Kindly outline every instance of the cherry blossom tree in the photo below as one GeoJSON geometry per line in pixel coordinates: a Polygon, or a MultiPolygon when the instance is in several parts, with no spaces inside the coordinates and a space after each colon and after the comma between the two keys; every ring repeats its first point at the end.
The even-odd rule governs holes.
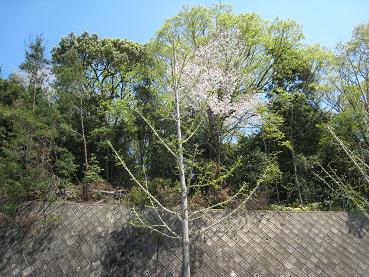
{"type": "Polygon", "coordinates": [[[194,110],[200,113],[213,115],[219,117],[228,126],[243,125],[247,124],[247,120],[254,111],[258,101],[254,90],[245,91],[244,61],[242,55],[244,44],[240,39],[238,31],[229,31],[225,30],[216,32],[210,39],[194,51],[190,51],[182,43],[181,39],[174,32],[166,37],[166,43],[162,51],[166,51],[166,56],[161,51],[156,57],[163,71],[160,87],[162,93],[166,95],[166,106],[176,127],[175,138],[170,139],[162,137],[161,133],[141,113],[142,117],[165,147],[177,162],[180,188],[180,207],[166,207],[149,191],[146,178],[141,180],[133,174],[117,151],[113,149],[117,158],[130,175],[132,179],[145,193],[150,201],[150,208],[156,213],[159,224],[146,219],[144,215],[136,209],[132,209],[137,220],[134,224],[140,227],[144,227],[168,237],[181,240],[183,257],[182,258],[182,276],[190,277],[190,241],[226,219],[241,208],[257,190],[266,176],[262,176],[252,191],[239,204],[231,213],[224,217],[199,230],[190,230],[191,222],[200,219],[213,209],[240,198],[244,191],[245,185],[232,196],[225,201],[191,212],[188,207],[189,191],[192,186],[190,179],[186,177],[191,175],[190,161],[186,160],[184,153],[184,145],[199,128],[195,126],[192,131],[183,133],[183,130],[187,130],[183,123],[185,117],[189,110],[194,110]],[[175,218],[181,224],[179,230],[171,225],[171,221],[166,219],[163,213],[175,218]]]}
{"type": "Polygon", "coordinates": [[[260,103],[260,99],[257,88],[248,84],[250,77],[245,71],[250,60],[245,54],[250,47],[240,38],[239,30],[220,30],[206,44],[196,49],[190,62],[185,64],[182,71],[181,82],[181,86],[185,99],[192,108],[205,111],[209,128],[213,127],[216,130],[217,160],[220,165],[222,136],[223,130],[233,131],[240,127],[245,127],[256,114],[256,108],[260,103]]]}
{"type": "Polygon", "coordinates": [[[144,178],[135,176],[127,166],[124,158],[112,147],[118,160],[129,174],[134,182],[146,195],[150,203],[149,207],[156,213],[156,222],[145,216],[145,212],[141,212],[134,208],[133,212],[137,219],[133,224],[181,241],[182,249],[182,276],[190,277],[190,243],[200,235],[237,212],[252,197],[262,184],[269,183],[273,177],[273,165],[266,166],[251,190],[246,193],[244,184],[228,198],[193,211],[188,208],[189,193],[199,187],[206,187],[213,183],[220,182],[232,172],[233,166],[223,175],[217,175],[214,179],[199,183],[192,183],[193,167],[197,151],[191,148],[191,138],[205,125],[208,133],[213,133],[217,146],[217,162],[221,165],[221,145],[226,138],[232,139],[239,129],[245,128],[255,116],[255,111],[261,100],[260,94],[265,92],[275,73],[274,66],[286,47],[293,47],[300,38],[300,31],[293,22],[268,22],[253,14],[233,15],[229,8],[219,5],[209,9],[198,7],[185,9],[178,15],[167,21],[157,34],[155,38],[147,47],[151,55],[153,66],[150,70],[153,82],[152,87],[161,96],[162,108],[159,112],[163,115],[163,120],[173,124],[174,131],[167,132],[156,128],[152,122],[137,110],[159,141],[176,161],[179,185],[177,206],[165,206],[149,189],[145,165],[142,169],[144,178]],[[236,201],[238,204],[224,217],[196,230],[191,229],[192,223],[205,217],[211,210],[236,201]]]}

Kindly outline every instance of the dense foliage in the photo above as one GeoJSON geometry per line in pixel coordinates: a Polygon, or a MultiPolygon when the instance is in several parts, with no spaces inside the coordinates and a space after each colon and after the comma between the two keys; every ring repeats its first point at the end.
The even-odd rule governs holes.
{"type": "MultiPolygon", "coordinates": [[[[217,98],[206,107],[189,105],[183,117],[184,132],[189,138],[185,151],[187,175],[193,186],[190,192],[190,206],[199,207],[226,200],[243,186],[251,191],[262,173],[268,172],[257,198],[250,204],[252,208],[278,208],[278,205],[324,209],[366,209],[369,196],[368,160],[369,154],[369,25],[360,25],[354,29],[350,42],[339,44],[335,52],[304,43],[301,27],[292,21],[267,21],[255,14],[234,15],[229,7],[217,6],[213,8],[196,7],[184,9],[176,16],[167,21],[152,41],[145,45],[123,39],[99,38],[96,34],[83,33],[79,35],[72,33],[65,37],[53,48],[51,60],[46,59],[43,37],[39,36],[29,45],[19,71],[6,78],[0,76],[0,200],[7,205],[25,200],[61,197],[77,200],[91,200],[98,197],[95,192],[122,190],[131,205],[146,205],[148,200],[117,161],[110,145],[124,158],[129,168],[140,178],[147,180],[150,192],[169,205],[177,205],[178,167],[155,132],[167,138],[167,143],[174,145],[175,127],[167,108],[174,103],[163,90],[161,84],[166,81],[165,65],[171,50],[168,46],[174,33],[181,38],[183,53],[179,60],[194,54],[193,63],[179,70],[187,70],[187,81],[191,82],[197,71],[207,73],[190,100],[198,99],[206,85],[217,91],[217,98]],[[226,67],[219,69],[212,65],[220,45],[209,47],[216,31],[239,29],[242,45],[229,52],[229,60],[222,57],[226,67]],[[209,80],[209,76],[218,74],[223,69],[237,79],[237,84],[225,88],[209,80]],[[230,116],[243,113],[243,118],[230,116]]],[[[232,48],[232,38],[228,36],[228,48],[232,48]]]]}

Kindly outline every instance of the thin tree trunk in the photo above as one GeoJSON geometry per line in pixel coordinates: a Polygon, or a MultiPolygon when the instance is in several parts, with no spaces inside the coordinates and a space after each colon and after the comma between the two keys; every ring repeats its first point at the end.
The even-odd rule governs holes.
{"type": "Polygon", "coordinates": [[[300,184],[298,180],[297,171],[296,161],[295,156],[295,152],[293,146],[291,149],[293,165],[294,173],[294,178],[295,184],[297,188],[299,201],[300,206],[302,206],[303,202],[302,200],[302,196],[300,184]]]}
{"type": "Polygon", "coordinates": [[[221,139],[220,132],[218,124],[218,122],[216,122],[217,126],[216,142],[217,144],[217,162],[220,167],[221,164],[221,139]]]}
{"type": "Polygon", "coordinates": [[[109,181],[110,181],[109,176],[109,152],[107,152],[106,155],[105,166],[106,176],[106,180],[109,181]]]}
{"type": "Polygon", "coordinates": [[[291,148],[292,159],[293,165],[294,175],[294,179],[295,185],[297,189],[299,201],[299,205],[301,206],[303,205],[301,189],[300,184],[298,179],[297,170],[296,159],[295,155],[293,139],[294,121],[294,110],[292,105],[291,118],[291,132],[290,136],[291,148]]]}
{"type": "Polygon", "coordinates": [[[188,222],[189,224],[188,211],[188,205],[187,201],[188,196],[185,178],[184,165],[183,151],[181,129],[181,125],[180,120],[178,92],[176,92],[176,109],[177,125],[178,147],[178,161],[180,177],[181,196],[182,214],[182,236],[183,258],[183,268],[182,277],[190,277],[190,267],[189,234],[189,227],[188,222]]]}
{"type": "MultiPolygon", "coordinates": [[[[88,159],[87,144],[85,134],[84,122],[83,111],[83,99],[81,95],[80,100],[80,113],[81,129],[81,133],[83,141],[84,152],[85,166],[85,173],[87,172],[88,166],[88,159]]],[[[87,183],[86,185],[83,181],[83,197],[86,202],[88,200],[87,183]]]]}
{"type": "Polygon", "coordinates": [[[36,101],[36,89],[37,85],[36,87],[37,80],[36,82],[34,75],[32,78],[31,76],[31,81],[30,86],[32,89],[32,95],[33,99],[32,104],[32,111],[36,110],[35,109],[36,101]]]}
{"type": "Polygon", "coordinates": [[[34,111],[36,103],[36,90],[34,86],[33,91],[33,99],[32,110],[34,111]]]}
{"type": "Polygon", "coordinates": [[[280,198],[278,185],[276,180],[276,188],[277,196],[278,204],[280,204],[280,198]]]}
{"type": "MultiPolygon", "coordinates": [[[[188,195],[186,183],[184,166],[183,149],[181,129],[180,106],[180,98],[179,93],[177,87],[176,79],[174,78],[173,88],[175,95],[176,122],[178,145],[178,153],[177,158],[179,170],[180,178],[181,197],[182,219],[182,255],[183,253],[182,262],[182,277],[190,277],[190,256],[189,233],[189,228],[188,201],[188,195]]],[[[174,65],[172,69],[173,71],[173,76],[176,76],[175,67],[176,59],[175,50],[174,53],[174,65]]]]}
{"type": "Polygon", "coordinates": [[[80,102],[80,113],[81,129],[81,133],[83,141],[84,153],[85,165],[85,169],[87,172],[88,165],[88,161],[87,144],[85,134],[84,122],[83,111],[83,102],[82,97],[81,95],[80,102]]]}

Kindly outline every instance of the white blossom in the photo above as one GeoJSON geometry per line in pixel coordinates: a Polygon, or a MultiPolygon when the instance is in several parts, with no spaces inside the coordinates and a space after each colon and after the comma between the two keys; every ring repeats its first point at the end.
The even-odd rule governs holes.
{"type": "Polygon", "coordinates": [[[246,52],[246,45],[239,37],[239,33],[234,30],[229,31],[220,31],[211,39],[207,43],[195,50],[192,57],[186,62],[178,63],[178,72],[181,72],[178,86],[182,90],[182,94],[185,102],[195,109],[199,109],[203,103],[213,114],[222,116],[227,125],[241,124],[245,124],[250,116],[254,111],[260,99],[256,96],[255,91],[244,91],[246,78],[244,56],[246,52]]]}
{"type": "Polygon", "coordinates": [[[46,67],[37,71],[33,76],[30,74],[22,70],[17,71],[13,74],[13,78],[23,87],[26,89],[27,88],[31,85],[36,86],[34,87],[39,88],[46,92],[50,90],[51,90],[51,86],[55,79],[55,78],[50,69],[50,68],[46,67]]]}

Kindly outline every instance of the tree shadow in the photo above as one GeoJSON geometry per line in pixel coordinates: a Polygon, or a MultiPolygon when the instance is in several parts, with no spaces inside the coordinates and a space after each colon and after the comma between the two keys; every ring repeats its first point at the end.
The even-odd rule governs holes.
{"type": "Polygon", "coordinates": [[[359,213],[350,212],[349,214],[348,212],[348,218],[346,224],[349,230],[349,233],[361,238],[369,234],[369,219],[363,215],[359,213]]]}
{"type": "Polygon", "coordinates": [[[152,272],[152,261],[157,257],[157,244],[158,238],[149,233],[144,230],[129,225],[125,225],[118,230],[114,230],[110,235],[108,242],[108,249],[101,260],[102,269],[101,276],[153,276],[152,272]]]}
{"type": "MultiPolygon", "coordinates": [[[[113,231],[110,235],[108,249],[101,261],[102,269],[101,276],[180,276],[181,272],[181,260],[182,256],[181,245],[181,240],[170,238],[146,228],[136,227],[129,223],[127,223],[119,229],[113,231]]],[[[201,264],[203,251],[196,244],[191,249],[191,264],[195,265],[192,269],[192,274],[196,274],[196,268],[201,264]]],[[[180,227],[179,221],[169,217],[163,217],[164,221],[169,223],[171,228],[178,232],[180,227]]],[[[148,221],[152,224],[160,224],[159,219],[151,212],[145,212],[146,223],[148,221]]]]}
{"type": "Polygon", "coordinates": [[[0,231],[0,255],[3,259],[0,265],[0,275],[6,276],[11,274],[16,275],[37,261],[39,254],[43,253],[53,240],[53,231],[57,223],[57,222],[49,220],[48,213],[49,205],[45,205],[44,203],[27,203],[20,208],[15,215],[10,218],[6,223],[1,226],[0,231]]]}

